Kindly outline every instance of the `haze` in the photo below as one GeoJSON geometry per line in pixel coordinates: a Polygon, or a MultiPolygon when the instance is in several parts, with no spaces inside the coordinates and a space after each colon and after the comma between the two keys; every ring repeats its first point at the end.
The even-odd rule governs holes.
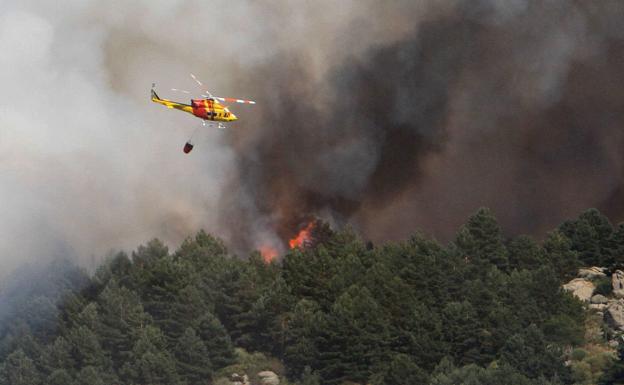
{"type": "Polygon", "coordinates": [[[285,241],[307,217],[316,216],[338,225],[350,224],[375,242],[405,237],[419,229],[445,239],[478,206],[491,206],[509,233],[541,233],[587,207],[598,206],[616,221],[621,219],[623,101],[621,64],[624,53],[621,1],[581,4],[564,1],[445,1],[241,1],[230,3],[211,1],[64,1],[62,6],[47,1],[5,0],[0,6],[0,257],[5,275],[22,262],[38,263],[55,257],[75,257],[88,267],[110,250],[130,249],[156,236],[173,247],[201,228],[224,238],[232,249],[242,254],[268,243],[283,250],[285,241]],[[226,130],[204,130],[197,136],[195,150],[187,157],[180,149],[199,122],[187,115],[163,109],[149,101],[149,88],[154,81],[161,96],[184,101],[188,96],[168,91],[173,87],[196,91],[188,73],[194,73],[217,95],[256,99],[255,107],[235,107],[241,121],[226,130]]]}

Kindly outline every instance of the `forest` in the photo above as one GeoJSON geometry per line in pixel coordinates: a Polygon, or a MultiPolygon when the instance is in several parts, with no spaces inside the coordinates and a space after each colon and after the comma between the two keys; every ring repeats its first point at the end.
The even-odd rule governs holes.
{"type": "MultiPolygon", "coordinates": [[[[317,220],[310,241],[267,264],[258,251],[243,259],[230,253],[221,240],[201,230],[172,251],[156,238],[130,253],[120,252],[111,255],[92,273],[64,260],[49,265],[24,267],[0,286],[0,385],[168,385],[229,384],[233,373],[248,375],[251,384],[261,384],[256,372],[269,369],[279,375],[281,384],[319,385],[364,384],[493,384],[581,384],[580,375],[570,363],[586,340],[586,324],[590,312],[583,303],[561,288],[583,266],[602,266],[612,270],[624,266],[624,225],[613,226],[605,216],[592,208],[537,240],[528,236],[505,237],[492,212],[484,208],[474,214],[447,245],[418,232],[407,240],[374,245],[360,238],[352,228],[334,229],[317,220]]],[[[612,384],[624,381],[623,348],[618,355],[614,348],[613,358],[606,361],[597,383],[612,384]]]]}

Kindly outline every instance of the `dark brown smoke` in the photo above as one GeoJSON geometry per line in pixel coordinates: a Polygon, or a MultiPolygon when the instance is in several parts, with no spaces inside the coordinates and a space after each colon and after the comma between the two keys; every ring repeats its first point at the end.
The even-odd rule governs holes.
{"type": "MultiPolygon", "coordinates": [[[[316,216],[337,224],[349,223],[374,240],[403,238],[420,229],[447,240],[467,216],[481,206],[491,206],[508,232],[540,234],[589,207],[599,207],[615,221],[624,220],[623,184],[624,65],[624,7],[620,2],[526,1],[495,2],[486,0],[458,2],[413,26],[413,32],[401,40],[372,46],[364,54],[348,57],[332,67],[321,80],[316,78],[303,47],[284,51],[239,78],[263,105],[258,114],[242,113],[246,119],[229,139],[237,155],[237,167],[223,200],[220,216],[233,235],[231,243],[255,248],[262,240],[262,233],[273,233],[283,240],[289,239],[300,224],[316,216]]],[[[361,30],[358,38],[367,39],[366,30],[361,30]]],[[[417,12],[413,7],[405,6],[405,12],[417,12]]]]}

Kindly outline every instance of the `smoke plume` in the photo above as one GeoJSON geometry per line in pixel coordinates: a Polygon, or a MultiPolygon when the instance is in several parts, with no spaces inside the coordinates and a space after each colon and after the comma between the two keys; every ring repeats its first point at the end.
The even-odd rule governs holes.
{"type": "MultiPolygon", "coordinates": [[[[259,216],[270,222],[282,239],[293,234],[293,229],[310,214],[340,223],[348,223],[359,228],[366,237],[379,241],[403,238],[419,229],[447,240],[462,222],[481,205],[493,208],[509,234],[525,232],[540,235],[588,207],[597,206],[615,220],[623,220],[621,198],[624,142],[622,137],[624,92],[617,85],[624,81],[620,68],[624,56],[623,29],[615,20],[624,15],[624,6],[614,1],[598,5],[567,1],[457,2],[439,8],[439,1],[422,4],[428,11],[424,17],[421,9],[404,10],[415,16],[400,38],[369,46],[365,51],[340,57],[320,80],[314,76],[304,51],[283,53],[246,80],[259,88],[260,100],[271,100],[271,107],[233,136],[238,171],[230,180],[232,191],[223,217],[243,226],[236,234],[247,238],[246,226],[259,216]],[[244,206],[235,205],[244,198],[252,202],[244,206]]],[[[368,38],[367,28],[353,29],[353,40],[368,38]]]]}
{"type": "Polygon", "coordinates": [[[508,233],[542,233],[589,206],[598,206],[615,221],[624,219],[622,168],[624,92],[621,65],[624,59],[624,5],[615,0],[589,4],[564,0],[394,1],[241,1],[227,4],[214,1],[68,1],[61,7],[39,0],[5,0],[0,11],[0,202],[0,259],[7,271],[20,262],[72,255],[88,262],[114,248],[128,249],[155,236],[174,246],[201,227],[223,238],[239,254],[264,245],[283,250],[302,225],[315,216],[336,224],[350,224],[375,241],[403,238],[419,229],[447,240],[463,220],[480,206],[491,206],[508,233]],[[252,107],[231,107],[241,119],[226,130],[202,130],[195,139],[196,149],[187,157],[180,148],[199,123],[190,116],[162,109],[148,101],[150,83],[155,81],[162,97],[186,99],[167,90],[173,87],[197,91],[187,74],[196,73],[214,94],[255,99],[259,103],[252,107]]]}

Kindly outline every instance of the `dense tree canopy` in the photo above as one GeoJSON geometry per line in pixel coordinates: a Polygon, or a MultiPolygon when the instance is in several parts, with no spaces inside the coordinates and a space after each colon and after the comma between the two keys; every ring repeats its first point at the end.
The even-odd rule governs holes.
{"type": "MultiPolygon", "coordinates": [[[[527,236],[505,239],[492,212],[482,208],[459,231],[455,241],[445,246],[418,233],[406,241],[375,246],[363,242],[352,230],[334,232],[322,223],[323,235],[315,243],[289,251],[280,262],[265,263],[257,252],[245,260],[230,255],[221,241],[201,231],[171,253],[163,243],[155,239],[130,254],[113,255],[90,277],[74,268],[65,267],[62,274],[50,276],[44,289],[32,290],[4,314],[0,324],[0,384],[69,384],[188,385],[212,383],[215,373],[238,362],[235,347],[271,355],[283,362],[290,381],[303,384],[340,384],[347,382],[378,384],[571,384],[570,370],[564,363],[564,349],[584,342],[584,311],[581,303],[559,289],[581,264],[618,264],[624,244],[624,229],[615,227],[594,209],[564,224],[539,243],[527,236]]],[[[615,366],[604,378],[621,378],[621,366],[615,366]]]]}

